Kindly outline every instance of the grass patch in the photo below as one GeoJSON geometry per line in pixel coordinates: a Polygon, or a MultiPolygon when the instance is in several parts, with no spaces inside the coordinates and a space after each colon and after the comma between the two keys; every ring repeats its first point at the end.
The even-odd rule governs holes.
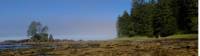
{"type": "Polygon", "coordinates": [[[169,36],[166,38],[198,38],[198,34],[178,34],[176,35],[169,36]]]}
{"type": "Polygon", "coordinates": [[[174,35],[166,37],[167,38],[178,39],[183,38],[187,38],[185,39],[190,38],[198,38],[198,34],[176,34],[178,35],[174,35]]]}
{"type": "Polygon", "coordinates": [[[156,38],[144,36],[135,36],[133,37],[122,37],[114,39],[115,40],[130,40],[139,41],[148,40],[152,40],[156,39],[156,38]]]}
{"type": "Polygon", "coordinates": [[[166,37],[155,38],[155,37],[139,36],[129,37],[122,37],[114,39],[115,40],[127,40],[140,41],[151,40],[164,39],[183,39],[184,38],[185,39],[198,38],[198,34],[176,34],[178,35],[173,35],[166,37]]]}

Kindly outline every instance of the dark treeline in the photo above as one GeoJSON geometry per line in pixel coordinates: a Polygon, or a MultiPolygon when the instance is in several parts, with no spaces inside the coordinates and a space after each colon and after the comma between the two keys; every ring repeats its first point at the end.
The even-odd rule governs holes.
{"type": "Polygon", "coordinates": [[[117,27],[118,33],[118,37],[126,37],[141,36],[160,37],[160,36],[163,37],[175,34],[185,34],[194,33],[198,33],[198,0],[132,0],[132,8],[130,13],[126,11],[122,15],[118,17],[117,27]]]}

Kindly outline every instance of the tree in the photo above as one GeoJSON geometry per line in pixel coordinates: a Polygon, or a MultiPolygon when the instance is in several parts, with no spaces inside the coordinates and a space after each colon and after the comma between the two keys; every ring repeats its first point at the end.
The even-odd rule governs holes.
{"type": "Polygon", "coordinates": [[[48,27],[46,26],[44,26],[41,31],[41,33],[46,33],[47,35],[48,31],[48,27]]]}
{"type": "Polygon", "coordinates": [[[31,40],[34,41],[48,41],[48,28],[46,25],[44,28],[40,22],[33,21],[30,25],[27,32],[29,38],[30,36],[31,38],[31,40]]]}
{"type": "Polygon", "coordinates": [[[41,31],[40,35],[44,38],[41,39],[44,41],[48,41],[48,36],[49,36],[48,32],[48,28],[49,27],[45,26],[41,29],[41,31]]]}
{"type": "Polygon", "coordinates": [[[31,40],[36,42],[40,42],[41,38],[42,37],[38,34],[35,34],[35,35],[31,37],[31,40]]]}
{"type": "Polygon", "coordinates": [[[159,23],[160,25],[158,28],[162,29],[159,31],[160,36],[164,36],[163,37],[171,35],[177,32],[176,29],[177,31],[177,23],[176,19],[173,15],[173,8],[172,10],[173,6],[171,6],[173,3],[172,4],[173,0],[160,0],[158,5],[158,9],[160,10],[159,14],[161,15],[159,16],[160,18],[161,23],[159,23]]]}
{"type": "Polygon", "coordinates": [[[125,11],[122,16],[121,15],[118,19],[117,27],[118,31],[118,37],[130,37],[138,35],[141,36],[154,36],[158,37],[161,36],[163,37],[175,34],[186,33],[198,33],[198,0],[132,0],[132,6],[131,10],[130,15],[125,11]]]}
{"type": "Polygon", "coordinates": [[[156,9],[157,10],[155,5],[157,4],[151,4],[154,2],[148,1],[152,3],[146,4],[147,5],[142,8],[143,10],[142,14],[143,12],[143,16],[141,17],[142,21],[141,23],[142,25],[140,29],[142,30],[140,31],[144,31],[139,35],[142,35],[152,37],[153,35],[154,30],[153,29],[153,21],[156,17],[155,18],[156,13],[156,9]]]}
{"type": "Polygon", "coordinates": [[[49,40],[50,42],[54,41],[53,35],[51,34],[50,33],[49,40]]]}
{"type": "Polygon", "coordinates": [[[40,32],[41,25],[40,22],[33,21],[29,26],[27,33],[28,36],[31,37],[35,35],[40,32]]]}
{"type": "Polygon", "coordinates": [[[150,36],[154,35],[153,34],[153,28],[152,25],[153,27],[152,23],[153,25],[152,20],[153,19],[155,18],[152,18],[153,13],[152,15],[153,12],[154,14],[155,4],[153,3],[156,3],[155,0],[143,0],[145,1],[139,0],[133,0],[133,6],[131,12],[131,17],[133,25],[133,30],[135,35],[150,36]]]}
{"type": "Polygon", "coordinates": [[[127,11],[125,11],[123,15],[118,18],[117,28],[118,30],[118,36],[121,37],[126,37],[130,35],[130,30],[131,24],[130,26],[131,21],[130,23],[130,17],[127,11]]]}
{"type": "Polygon", "coordinates": [[[197,30],[198,26],[197,28],[198,21],[197,23],[198,19],[198,0],[178,0],[178,4],[179,8],[178,13],[179,11],[178,16],[180,17],[177,18],[178,22],[178,26],[181,32],[182,31],[184,33],[191,33],[196,32],[197,34],[197,30]]]}

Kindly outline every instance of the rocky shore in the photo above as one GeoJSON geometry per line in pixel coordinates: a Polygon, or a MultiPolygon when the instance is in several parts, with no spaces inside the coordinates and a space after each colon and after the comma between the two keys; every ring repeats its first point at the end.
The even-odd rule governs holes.
{"type": "Polygon", "coordinates": [[[158,40],[140,41],[133,41],[125,40],[117,41],[113,40],[109,41],[84,41],[66,42],[58,42],[50,43],[45,45],[44,43],[40,45],[35,45],[31,48],[22,48],[14,50],[7,49],[0,52],[0,56],[198,56],[198,39],[196,38],[192,38],[188,39],[164,39],[158,40]]]}

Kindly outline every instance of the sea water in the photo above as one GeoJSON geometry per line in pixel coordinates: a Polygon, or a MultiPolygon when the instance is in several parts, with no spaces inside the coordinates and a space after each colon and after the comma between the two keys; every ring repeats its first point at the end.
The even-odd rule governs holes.
{"type": "Polygon", "coordinates": [[[31,46],[29,45],[23,45],[19,44],[15,44],[13,45],[0,45],[0,50],[10,49],[13,50],[21,48],[31,48],[31,46]]]}

